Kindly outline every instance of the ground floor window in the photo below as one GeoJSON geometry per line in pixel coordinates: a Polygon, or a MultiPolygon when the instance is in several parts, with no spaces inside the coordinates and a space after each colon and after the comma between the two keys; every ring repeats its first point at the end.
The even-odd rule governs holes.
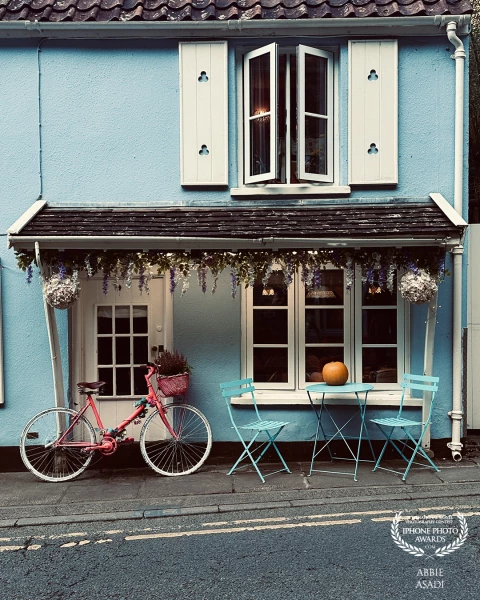
{"type": "Polygon", "coordinates": [[[364,277],[359,269],[352,281],[346,281],[345,270],[333,267],[318,272],[308,288],[303,284],[301,272],[296,273],[290,287],[285,285],[286,274],[280,266],[275,266],[267,281],[256,281],[253,287],[246,290],[243,301],[244,375],[253,377],[257,388],[294,390],[303,389],[311,382],[320,381],[323,367],[328,361],[342,361],[348,366],[351,381],[373,383],[377,389],[396,389],[406,366],[407,328],[404,302],[397,290],[396,279],[389,290],[379,285],[380,271],[364,277]]]}

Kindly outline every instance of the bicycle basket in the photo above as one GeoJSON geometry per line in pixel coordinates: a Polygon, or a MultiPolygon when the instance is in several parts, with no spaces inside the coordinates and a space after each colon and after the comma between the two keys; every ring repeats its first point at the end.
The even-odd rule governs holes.
{"type": "Polygon", "coordinates": [[[189,374],[187,373],[171,376],[157,376],[157,384],[162,396],[167,397],[179,395],[184,395],[188,389],[189,381],[189,374]]]}

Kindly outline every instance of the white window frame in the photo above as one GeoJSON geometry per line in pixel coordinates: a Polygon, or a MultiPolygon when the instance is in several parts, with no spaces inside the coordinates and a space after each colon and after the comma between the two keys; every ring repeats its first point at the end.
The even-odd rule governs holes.
{"type": "MultiPolygon", "coordinates": [[[[287,402],[291,398],[295,404],[309,403],[304,388],[312,383],[304,381],[305,349],[305,311],[304,288],[299,274],[295,274],[294,280],[288,290],[289,312],[289,384],[255,382],[255,386],[267,402],[271,404],[271,400],[267,395],[267,389],[277,393],[275,399],[287,402]],[[292,394],[278,395],[279,390],[290,391],[292,394]]],[[[344,360],[353,380],[362,382],[362,288],[361,271],[357,269],[353,286],[350,290],[344,287],[344,360]]],[[[390,405],[397,405],[401,391],[400,382],[403,372],[409,372],[410,363],[408,350],[410,346],[410,320],[408,306],[397,290],[397,371],[398,379],[396,383],[373,383],[374,388],[369,397],[371,403],[375,404],[376,398],[379,404],[390,405]],[[376,397],[376,392],[382,393],[376,397]]],[[[247,288],[242,294],[242,377],[253,377],[253,288],[247,288]]],[[[341,305],[323,308],[329,309],[342,308],[341,305]]],[[[320,345],[338,347],[340,343],[320,345]]],[[[320,344],[312,343],[311,347],[319,347],[320,344]]],[[[387,344],[378,344],[380,348],[387,344]]]]}
{"type": "MultiPolygon", "coordinates": [[[[231,196],[268,195],[298,195],[331,196],[350,194],[351,188],[347,185],[339,186],[339,138],[338,115],[339,104],[338,95],[338,49],[330,47],[326,50],[317,50],[329,59],[329,134],[330,138],[326,147],[330,149],[327,164],[328,176],[319,175],[315,176],[329,180],[313,180],[312,174],[308,174],[310,180],[297,183],[280,184],[276,183],[264,183],[268,180],[260,181],[252,182],[251,177],[246,171],[246,167],[249,163],[249,140],[245,124],[245,115],[248,109],[245,99],[249,93],[243,81],[248,81],[244,75],[243,65],[245,56],[252,57],[256,51],[261,55],[273,44],[252,50],[244,47],[237,48],[236,78],[237,86],[237,102],[239,119],[238,128],[238,187],[230,190],[231,196]]],[[[289,45],[276,50],[277,53],[283,50],[295,51],[300,45],[289,45]]],[[[310,52],[316,52],[317,48],[302,46],[310,52]]],[[[276,173],[273,166],[270,171],[276,173]]],[[[276,176],[272,174],[271,180],[276,176]]],[[[276,163],[276,151],[274,157],[276,163]]]]}
{"type": "Polygon", "coordinates": [[[334,138],[333,133],[333,54],[328,52],[300,44],[297,48],[297,114],[298,132],[297,151],[299,174],[300,180],[333,183],[333,149],[330,148],[334,138]],[[327,106],[326,115],[321,115],[313,113],[307,113],[305,109],[305,59],[306,55],[310,55],[326,59],[327,61],[327,106]],[[327,121],[327,159],[326,163],[327,167],[327,174],[306,173],[305,168],[305,116],[320,118],[327,121]]]}

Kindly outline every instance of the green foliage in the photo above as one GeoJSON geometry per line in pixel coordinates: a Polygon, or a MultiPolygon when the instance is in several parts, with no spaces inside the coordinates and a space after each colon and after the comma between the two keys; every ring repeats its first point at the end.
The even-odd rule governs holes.
{"type": "Polygon", "coordinates": [[[187,373],[191,373],[192,368],[183,354],[179,353],[177,350],[169,351],[167,350],[159,355],[155,360],[157,367],[157,374],[165,376],[172,376],[187,373]]]}

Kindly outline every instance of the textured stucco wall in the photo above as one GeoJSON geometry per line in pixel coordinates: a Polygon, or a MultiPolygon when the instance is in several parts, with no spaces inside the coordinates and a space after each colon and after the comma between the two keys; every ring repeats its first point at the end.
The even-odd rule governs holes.
{"type": "MultiPolygon", "coordinates": [[[[39,165],[39,107],[41,112],[43,197],[50,202],[107,203],[150,202],[182,204],[238,204],[225,189],[187,190],[180,187],[178,54],[176,42],[143,41],[102,42],[88,41],[66,42],[48,40],[42,43],[39,56],[34,42],[1,42],[0,47],[0,147],[1,234],[36,200],[40,192],[39,165]]],[[[441,192],[451,202],[453,195],[453,152],[454,62],[449,58],[453,48],[443,38],[399,39],[399,185],[394,189],[352,191],[351,198],[427,196],[430,192],[441,192]]],[[[6,404],[0,411],[0,445],[16,445],[22,427],[29,416],[53,403],[53,391],[48,344],[40,289],[37,281],[26,287],[23,273],[16,269],[14,255],[3,246],[0,252],[3,266],[6,404]]],[[[218,390],[218,383],[240,376],[240,299],[231,300],[226,275],[216,294],[203,296],[193,281],[187,296],[175,298],[174,317],[175,346],[185,352],[195,368],[191,395],[212,422],[215,440],[233,439],[225,408],[218,390]]],[[[451,281],[449,277],[441,287],[434,369],[442,378],[433,437],[449,437],[450,423],[447,413],[451,403],[451,281]]],[[[347,184],[347,103],[348,61],[346,40],[334,39],[324,45],[338,48],[339,64],[340,184],[347,184]]],[[[229,173],[231,187],[237,185],[235,46],[246,43],[239,40],[229,44],[229,98],[230,102],[229,173]]],[[[265,415],[295,421],[286,436],[293,440],[306,440],[312,435],[312,413],[308,409],[271,409],[265,415]]],[[[422,371],[426,307],[412,307],[412,371],[422,371]]],[[[67,314],[58,312],[64,360],[67,364],[67,314]]],[[[314,46],[317,41],[310,39],[298,41],[314,46]]],[[[257,47],[271,40],[259,40],[257,47]]]]}

